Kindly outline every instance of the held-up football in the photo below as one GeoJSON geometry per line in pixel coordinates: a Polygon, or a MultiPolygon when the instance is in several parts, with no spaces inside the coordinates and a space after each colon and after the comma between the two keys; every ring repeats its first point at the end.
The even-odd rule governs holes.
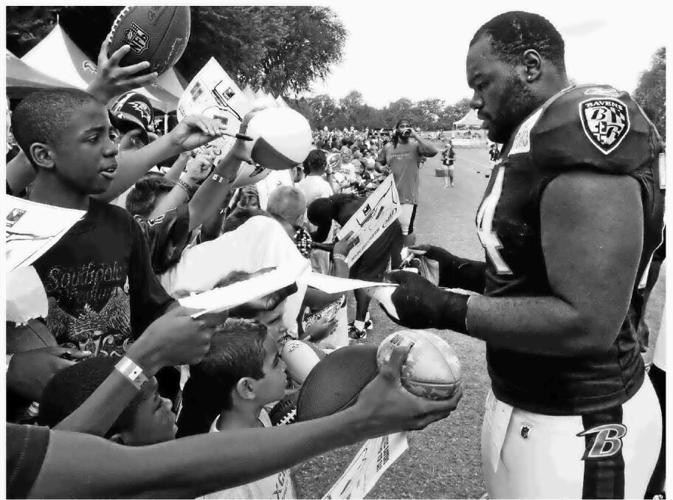
{"type": "Polygon", "coordinates": [[[300,391],[297,406],[297,421],[305,421],[333,414],[347,408],[355,403],[360,392],[378,373],[376,357],[377,346],[369,344],[347,346],[330,353],[311,370],[300,391]]]}
{"type": "Polygon", "coordinates": [[[186,6],[126,6],[118,15],[114,22],[109,35],[109,56],[124,45],[130,45],[130,50],[120,62],[125,66],[148,60],[151,64],[148,73],[155,71],[159,74],[163,73],[180,59],[187,45],[189,39],[191,26],[190,8],[186,6]]]}
{"type": "Polygon", "coordinates": [[[457,355],[451,346],[435,334],[420,330],[403,330],[392,334],[385,338],[378,348],[377,361],[379,367],[388,362],[395,346],[405,345],[410,342],[414,343],[402,368],[401,383],[410,393],[429,399],[438,400],[450,398],[461,383],[461,368],[457,355]]]}

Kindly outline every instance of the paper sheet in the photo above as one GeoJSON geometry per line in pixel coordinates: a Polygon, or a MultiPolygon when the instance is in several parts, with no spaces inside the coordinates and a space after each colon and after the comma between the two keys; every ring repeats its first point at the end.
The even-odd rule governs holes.
{"type": "Polygon", "coordinates": [[[294,283],[306,272],[309,265],[307,261],[306,267],[290,266],[281,266],[248,279],[231,284],[223,287],[219,287],[200,293],[181,298],[179,301],[182,306],[202,310],[191,316],[196,318],[204,314],[222,312],[233,308],[281,289],[294,283]]]}
{"type": "Polygon", "coordinates": [[[342,278],[326,275],[320,273],[312,272],[303,279],[307,285],[320,290],[326,293],[338,293],[357,289],[373,287],[390,287],[394,289],[397,285],[384,282],[375,282],[353,279],[342,278]]]}
{"type": "Polygon", "coordinates": [[[63,208],[34,202],[16,197],[5,195],[3,199],[6,223],[5,233],[6,251],[5,249],[7,272],[22,266],[29,266],[55,244],[78,221],[85,215],[86,211],[63,208]]]}

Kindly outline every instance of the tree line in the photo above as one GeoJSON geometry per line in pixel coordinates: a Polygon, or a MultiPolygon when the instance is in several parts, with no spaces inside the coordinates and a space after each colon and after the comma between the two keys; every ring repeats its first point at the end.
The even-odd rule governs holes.
{"type": "MultiPolygon", "coordinates": [[[[191,7],[192,27],[190,42],[177,68],[189,81],[211,56],[215,57],[228,74],[242,87],[248,84],[255,89],[261,88],[275,96],[282,95],[290,105],[307,116],[314,127],[391,128],[402,115],[424,130],[448,129],[470,109],[467,97],[451,105],[435,98],[413,102],[406,98],[401,98],[380,109],[365,104],[361,93],[355,90],[338,101],[328,95],[306,96],[315,80],[326,78],[334,65],[342,60],[347,30],[336,14],[328,7],[304,6],[277,7],[273,6],[229,6],[225,7],[191,7]]],[[[6,10],[7,48],[20,58],[49,33],[57,19],[71,38],[92,60],[96,60],[99,48],[121,7],[8,6],[6,10]]],[[[654,55],[649,68],[643,72],[633,95],[664,136],[666,128],[665,84],[666,52],[663,46],[654,55]]]]}

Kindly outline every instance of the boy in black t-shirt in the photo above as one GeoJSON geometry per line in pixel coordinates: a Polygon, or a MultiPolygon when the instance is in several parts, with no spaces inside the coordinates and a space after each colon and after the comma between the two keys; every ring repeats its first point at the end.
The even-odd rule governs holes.
{"type": "Polygon", "coordinates": [[[147,243],[137,222],[123,209],[92,199],[90,195],[102,193],[108,188],[115,175],[118,148],[106,109],[90,95],[82,91],[69,89],[55,89],[29,95],[20,103],[12,117],[12,127],[17,141],[38,172],[30,196],[31,201],[87,211],[86,215],[56,244],[34,263],[49,298],[49,311],[45,322],[60,344],[90,351],[95,355],[121,357],[131,342],[140,335],[152,321],[177,304],[163,289],[151,269],[147,243]]]}

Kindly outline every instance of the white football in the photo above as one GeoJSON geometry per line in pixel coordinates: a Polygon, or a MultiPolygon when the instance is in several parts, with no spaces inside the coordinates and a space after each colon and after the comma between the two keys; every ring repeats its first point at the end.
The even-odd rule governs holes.
{"type": "Polygon", "coordinates": [[[274,170],[285,170],[303,162],[313,148],[311,130],[308,120],[298,112],[289,108],[279,108],[275,107],[261,110],[251,118],[245,134],[253,138],[251,156],[254,161],[266,168],[274,170]]]}
{"type": "Polygon", "coordinates": [[[385,338],[379,346],[377,353],[377,362],[379,367],[388,362],[395,346],[414,343],[402,368],[401,383],[408,391],[418,396],[434,400],[449,399],[461,383],[461,368],[459,360],[453,348],[437,335],[423,330],[403,330],[394,333],[385,338]]]}

